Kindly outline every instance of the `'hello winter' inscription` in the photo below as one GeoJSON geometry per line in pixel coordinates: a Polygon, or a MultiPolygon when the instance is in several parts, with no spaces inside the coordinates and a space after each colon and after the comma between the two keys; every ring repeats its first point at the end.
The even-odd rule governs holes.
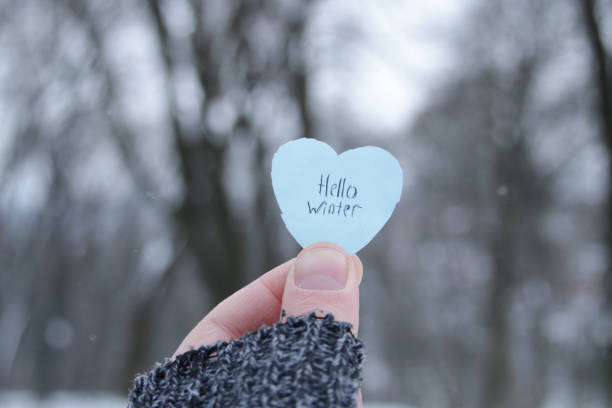
{"type": "Polygon", "coordinates": [[[321,174],[318,186],[318,195],[323,199],[314,201],[307,200],[307,207],[309,214],[316,215],[329,215],[342,216],[346,218],[354,218],[363,207],[356,202],[358,195],[358,190],[357,186],[347,183],[347,178],[341,177],[335,181],[330,174],[321,174]]]}
{"type": "Polygon", "coordinates": [[[272,185],[281,213],[281,217],[288,230],[303,248],[318,242],[329,242],[341,246],[350,254],[354,254],[366,245],[386,223],[400,199],[403,184],[402,171],[398,162],[389,152],[374,146],[364,146],[337,154],[329,145],[311,138],[303,138],[290,141],[279,147],[272,159],[271,174],[272,185]]]}

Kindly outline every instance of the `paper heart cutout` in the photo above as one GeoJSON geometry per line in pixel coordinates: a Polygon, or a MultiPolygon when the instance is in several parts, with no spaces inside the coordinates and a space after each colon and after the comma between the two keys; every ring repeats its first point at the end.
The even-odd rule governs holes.
{"type": "Polygon", "coordinates": [[[388,152],[375,146],[367,146],[345,151],[339,155],[327,144],[317,140],[304,138],[288,142],[281,146],[273,157],[271,175],[274,192],[281,211],[281,216],[288,230],[302,247],[321,241],[332,242],[342,247],[352,255],[368,244],[387,222],[400,199],[402,188],[402,171],[398,161],[388,152]]]}

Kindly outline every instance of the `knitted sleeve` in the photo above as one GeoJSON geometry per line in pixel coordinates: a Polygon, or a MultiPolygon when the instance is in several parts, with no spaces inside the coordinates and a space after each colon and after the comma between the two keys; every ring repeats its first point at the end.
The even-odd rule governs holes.
{"type": "Polygon", "coordinates": [[[129,397],[129,408],[186,407],[356,407],[357,394],[361,381],[361,369],[364,361],[363,342],[352,335],[349,323],[334,321],[332,315],[321,317],[311,314],[303,317],[291,317],[271,327],[265,326],[238,339],[192,350],[156,366],[153,370],[137,377],[129,397]]]}

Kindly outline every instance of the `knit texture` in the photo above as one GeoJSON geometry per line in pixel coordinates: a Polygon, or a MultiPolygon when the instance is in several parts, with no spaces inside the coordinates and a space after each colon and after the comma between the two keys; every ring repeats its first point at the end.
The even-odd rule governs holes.
{"type": "Polygon", "coordinates": [[[361,370],[364,360],[363,343],[350,332],[351,324],[334,321],[331,314],[318,318],[314,313],[303,317],[288,317],[285,322],[278,323],[271,327],[263,326],[258,331],[246,334],[242,338],[189,351],[159,365],[152,370],[136,378],[129,399],[129,408],[184,407],[355,407],[357,400],[357,394],[361,381],[361,370]]]}

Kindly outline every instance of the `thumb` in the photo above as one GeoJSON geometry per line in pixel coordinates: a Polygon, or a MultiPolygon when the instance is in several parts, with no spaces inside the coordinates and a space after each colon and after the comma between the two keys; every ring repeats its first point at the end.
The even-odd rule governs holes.
{"type": "Polygon", "coordinates": [[[347,322],[352,325],[354,334],[357,334],[359,319],[359,286],[363,273],[362,263],[356,255],[350,255],[337,245],[325,242],[311,245],[301,251],[296,258],[286,280],[282,301],[282,309],[288,316],[300,316],[311,312],[324,313],[332,313],[335,320],[347,322]]]}

